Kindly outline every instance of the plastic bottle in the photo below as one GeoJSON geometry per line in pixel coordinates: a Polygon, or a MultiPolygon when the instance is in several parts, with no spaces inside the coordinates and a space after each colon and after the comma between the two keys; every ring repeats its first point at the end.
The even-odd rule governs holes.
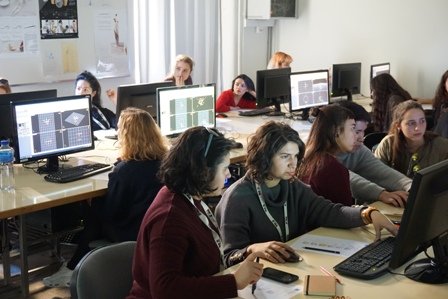
{"type": "Polygon", "coordinates": [[[14,169],[13,165],[14,159],[14,150],[9,145],[9,140],[1,140],[0,145],[1,145],[0,150],[0,190],[10,190],[14,189],[15,184],[14,177],[14,169]]]}

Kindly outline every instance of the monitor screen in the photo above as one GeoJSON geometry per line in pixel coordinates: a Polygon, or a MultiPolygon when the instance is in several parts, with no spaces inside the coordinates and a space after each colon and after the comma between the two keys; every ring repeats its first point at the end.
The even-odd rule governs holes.
{"type": "Polygon", "coordinates": [[[22,101],[11,104],[13,120],[13,133],[16,146],[15,157],[16,161],[21,163],[43,159],[47,159],[47,167],[50,169],[42,169],[43,172],[49,172],[58,170],[58,156],[93,149],[94,145],[93,131],[91,125],[91,102],[90,95],[75,96],[32,100],[34,101],[22,101]]]}
{"type": "Polygon", "coordinates": [[[361,70],[361,63],[348,63],[344,64],[334,64],[332,70],[332,97],[343,96],[347,96],[347,100],[352,100],[352,94],[360,94],[361,70]]]}
{"type": "Polygon", "coordinates": [[[414,280],[429,283],[448,283],[448,186],[446,178],[448,177],[448,160],[445,160],[429,167],[423,169],[415,174],[409,194],[399,230],[389,264],[389,268],[394,269],[399,267],[419,253],[432,245],[434,253],[434,257],[429,259],[419,260],[407,266],[405,270],[405,275],[414,280]]]}
{"type": "Polygon", "coordinates": [[[378,75],[383,73],[387,73],[390,74],[390,63],[383,63],[379,64],[371,65],[370,79],[371,79],[378,75]]]}
{"type": "Polygon", "coordinates": [[[12,118],[11,114],[10,103],[13,102],[25,100],[29,100],[45,98],[52,98],[57,96],[57,89],[52,89],[50,90],[44,90],[25,92],[5,94],[0,95],[0,139],[8,138],[12,141],[12,133],[13,129],[12,124],[12,118]]]}
{"type": "Polygon", "coordinates": [[[291,72],[291,68],[283,68],[264,70],[258,70],[256,80],[257,108],[262,108],[274,105],[276,110],[276,112],[280,112],[280,104],[284,103],[288,103],[290,99],[290,88],[289,77],[291,72]]]}
{"type": "Polygon", "coordinates": [[[157,98],[159,126],[163,135],[168,136],[175,136],[192,127],[198,126],[215,127],[216,118],[215,113],[215,96],[216,98],[215,84],[207,84],[205,85],[198,85],[180,86],[157,89],[157,98]]]}
{"type": "Polygon", "coordinates": [[[116,114],[118,118],[121,112],[128,107],[136,107],[149,112],[152,117],[157,121],[157,107],[156,92],[157,88],[168,87],[173,86],[175,82],[169,81],[159,82],[143,84],[139,84],[123,85],[118,87],[117,92],[117,101],[116,114]]]}
{"type": "Polygon", "coordinates": [[[316,71],[311,71],[291,73],[290,78],[290,90],[291,96],[290,107],[290,111],[293,112],[303,111],[309,108],[326,105],[329,103],[329,75],[328,70],[314,70],[316,71]]]}

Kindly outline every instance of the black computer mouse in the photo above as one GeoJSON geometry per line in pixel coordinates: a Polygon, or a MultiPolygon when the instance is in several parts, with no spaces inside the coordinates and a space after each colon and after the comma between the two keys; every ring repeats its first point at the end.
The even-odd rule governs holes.
{"type": "Polygon", "coordinates": [[[216,116],[218,118],[226,118],[229,116],[223,113],[217,113],[216,116]]]}
{"type": "Polygon", "coordinates": [[[292,252],[288,251],[288,253],[290,253],[289,257],[285,258],[286,262],[290,262],[294,263],[295,262],[299,262],[303,260],[303,259],[298,253],[294,251],[292,252]]]}

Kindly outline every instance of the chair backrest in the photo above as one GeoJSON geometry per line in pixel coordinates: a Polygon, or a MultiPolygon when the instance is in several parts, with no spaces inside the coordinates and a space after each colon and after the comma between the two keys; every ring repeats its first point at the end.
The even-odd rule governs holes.
{"type": "Polygon", "coordinates": [[[379,144],[380,142],[387,134],[386,132],[374,132],[366,135],[363,142],[366,147],[373,151],[375,146],[379,144]]]}
{"type": "Polygon", "coordinates": [[[123,299],[128,295],[132,285],[132,264],[136,241],[129,241],[98,248],[90,252],[79,262],[72,275],[70,286],[71,299],[88,299],[92,298],[99,299],[105,298],[110,299],[118,298],[123,299]]]}

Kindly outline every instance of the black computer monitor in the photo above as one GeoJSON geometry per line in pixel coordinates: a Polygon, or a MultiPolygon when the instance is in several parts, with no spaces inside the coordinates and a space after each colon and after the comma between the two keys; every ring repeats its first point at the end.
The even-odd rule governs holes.
{"type": "Polygon", "coordinates": [[[215,103],[216,93],[215,88],[215,84],[207,84],[203,85],[196,85],[180,86],[164,88],[157,88],[158,117],[161,133],[165,136],[173,137],[183,132],[189,128],[197,126],[203,126],[212,128],[216,126],[215,103]]]}
{"type": "Polygon", "coordinates": [[[376,76],[383,73],[387,73],[390,74],[390,63],[379,63],[381,64],[377,64],[371,65],[370,78],[371,79],[372,79],[376,76]]]}
{"type": "Polygon", "coordinates": [[[56,171],[59,167],[58,156],[94,149],[94,141],[92,128],[91,107],[91,100],[90,95],[83,95],[81,96],[73,96],[43,99],[38,99],[30,101],[19,101],[11,104],[11,108],[13,120],[13,137],[16,145],[15,156],[16,162],[21,163],[43,159],[47,160],[46,165],[38,170],[41,172],[51,172],[56,171]]]}
{"type": "Polygon", "coordinates": [[[262,108],[274,105],[276,110],[268,115],[282,115],[280,105],[283,103],[288,103],[290,99],[290,88],[289,77],[291,72],[291,68],[283,68],[264,70],[257,70],[256,82],[257,108],[262,108]]]}
{"type": "Polygon", "coordinates": [[[173,86],[175,82],[169,81],[165,81],[163,82],[159,82],[142,84],[138,84],[122,85],[118,87],[117,92],[117,99],[116,114],[118,118],[122,110],[126,109],[128,107],[134,107],[139,108],[148,112],[154,119],[157,123],[157,105],[156,92],[157,88],[168,87],[173,86]]]}
{"type": "Polygon", "coordinates": [[[290,74],[290,92],[291,96],[290,105],[290,112],[292,113],[301,112],[303,120],[308,118],[308,110],[313,107],[323,106],[329,104],[329,75],[328,70],[315,70],[313,71],[295,72],[290,74]]]}
{"type": "Polygon", "coordinates": [[[42,90],[36,91],[24,92],[5,94],[0,94],[0,139],[6,139],[4,138],[10,139],[12,146],[12,133],[13,129],[12,124],[12,118],[11,114],[10,103],[23,100],[30,100],[44,98],[52,98],[57,96],[57,89],[52,89],[50,90],[42,90]]]}
{"type": "Polygon", "coordinates": [[[429,167],[423,169],[415,174],[396,240],[389,265],[389,269],[396,269],[408,261],[420,252],[424,251],[432,245],[435,257],[418,260],[408,265],[405,271],[405,275],[414,280],[426,283],[431,283],[435,284],[448,282],[448,185],[447,181],[448,173],[448,160],[445,160],[429,167]]]}
{"type": "Polygon", "coordinates": [[[347,100],[352,101],[352,94],[360,94],[361,70],[361,63],[346,63],[344,64],[334,64],[332,70],[332,97],[343,96],[347,96],[347,100]]]}

